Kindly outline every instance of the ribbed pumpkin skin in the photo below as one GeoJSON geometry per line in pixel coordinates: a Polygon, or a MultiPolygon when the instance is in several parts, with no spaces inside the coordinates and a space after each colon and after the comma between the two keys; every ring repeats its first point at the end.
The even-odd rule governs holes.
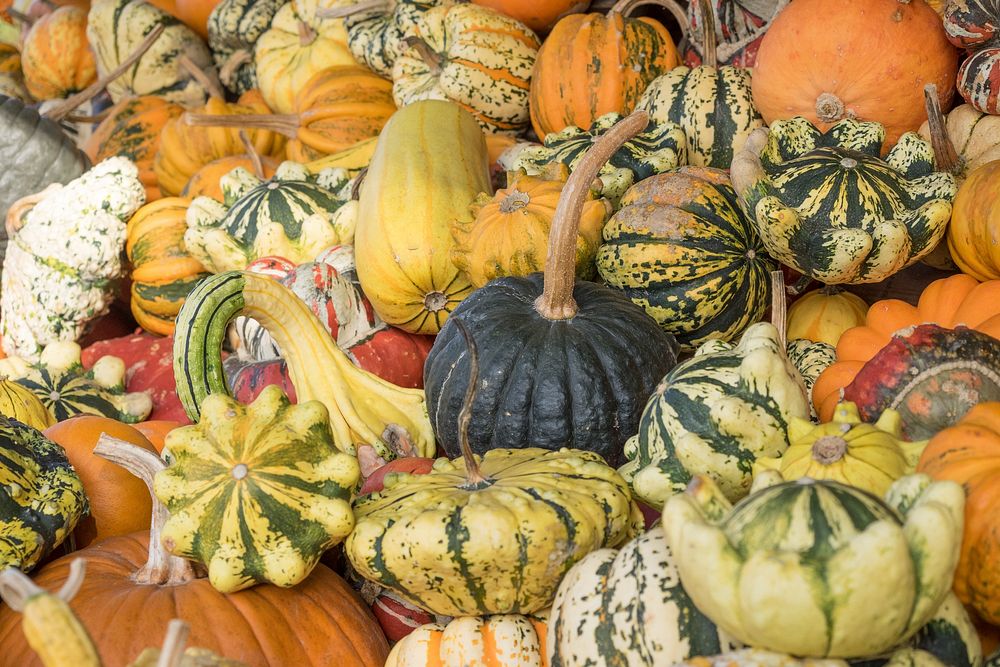
{"type": "Polygon", "coordinates": [[[604,243],[597,253],[597,268],[605,284],[620,289],[680,342],[683,349],[692,349],[711,338],[730,340],[762,316],[769,299],[769,272],[774,268],[751,222],[743,213],[725,171],[708,168],[682,167],[678,170],[644,179],[627,190],[620,207],[604,227],[604,243]]]}
{"type": "Polygon", "coordinates": [[[788,310],[787,317],[787,336],[789,340],[804,339],[814,342],[821,342],[835,346],[843,332],[851,328],[864,325],[869,306],[858,296],[846,291],[828,292],[821,288],[807,293],[796,300],[788,310]]]}
{"type": "Polygon", "coordinates": [[[27,389],[12,380],[2,379],[0,383],[0,415],[16,420],[33,428],[42,430],[54,424],[55,420],[38,397],[27,389]]]}
{"type": "Polygon", "coordinates": [[[155,201],[140,208],[127,224],[126,254],[131,265],[131,295],[130,308],[137,322],[146,330],[161,335],[173,335],[174,321],[187,295],[199,281],[208,275],[203,266],[186,251],[183,245],[183,237],[187,227],[185,216],[190,200],[171,197],[155,201]]]}
{"type": "Polygon", "coordinates": [[[83,89],[97,78],[95,61],[87,40],[87,12],[77,7],[65,6],[40,18],[31,28],[22,46],[21,59],[25,83],[32,96],[39,100],[64,98],[83,89]]]}
{"type": "MultiPolygon", "coordinates": [[[[245,155],[233,155],[219,158],[205,165],[192,175],[182,191],[181,196],[190,199],[201,196],[207,196],[219,201],[224,201],[224,194],[220,182],[221,178],[235,169],[241,167],[251,172],[255,169],[253,160],[245,155]]],[[[268,179],[273,177],[277,168],[281,164],[278,159],[268,156],[260,156],[264,177],[268,179]]]]}
{"type": "Polygon", "coordinates": [[[481,130],[473,117],[451,102],[431,100],[416,102],[396,112],[381,134],[361,189],[355,243],[358,278],[381,319],[410,333],[437,334],[451,310],[467,295],[472,286],[452,263],[449,254],[453,244],[449,227],[455,218],[468,216],[468,206],[478,193],[490,190],[486,147],[481,130]]]}
{"type": "MultiPolygon", "coordinates": [[[[538,447],[555,450],[566,447],[598,453],[614,466],[622,462],[622,447],[637,427],[644,402],[667,371],[676,363],[676,342],[618,291],[593,283],[578,280],[572,294],[580,309],[572,319],[550,321],[538,315],[533,304],[543,291],[543,276],[538,273],[522,278],[500,278],[475,291],[452,314],[463,321],[477,342],[480,352],[481,383],[473,405],[469,434],[472,450],[480,454],[498,448],[538,447]]],[[[440,446],[451,456],[459,455],[457,423],[468,381],[469,369],[464,339],[456,327],[446,325],[437,338],[425,365],[424,380],[430,417],[440,446]]]]}
{"type": "Polygon", "coordinates": [[[650,667],[670,664],[689,657],[711,655],[741,646],[722,632],[695,607],[679,580],[670,548],[662,531],[654,529],[629,542],[619,550],[602,549],[589,553],[567,573],[559,587],[549,618],[548,661],[554,667],[650,667]]]}
{"type": "Polygon", "coordinates": [[[424,624],[408,634],[394,647],[384,667],[429,667],[433,665],[489,665],[493,667],[549,667],[545,657],[546,628],[545,619],[532,616],[511,614],[482,617],[457,617],[446,625],[436,623],[424,624]]]}
{"type": "Polygon", "coordinates": [[[984,165],[972,172],[960,187],[953,206],[952,219],[947,232],[948,248],[955,262],[963,272],[981,281],[1000,279],[1000,189],[1000,160],[984,165]]]}
{"type": "Polygon", "coordinates": [[[795,1],[776,17],[761,42],[753,72],[753,98],[766,124],[802,115],[825,130],[842,118],[879,122],[886,127],[886,146],[892,146],[904,132],[916,131],[926,118],[923,96],[924,84],[935,83],[943,110],[951,107],[958,55],[945,36],[940,16],[923,2],[900,2],[896,0],[848,0],[834,4],[819,0],[795,1]]]}
{"type": "Polygon", "coordinates": [[[238,95],[259,87],[253,55],[254,44],[269,27],[274,16],[283,4],[282,0],[222,0],[213,10],[207,21],[208,44],[211,48],[215,63],[220,72],[220,79],[227,89],[238,95]],[[249,60],[230,71],[226,67],[227,62],[238,52],[248,53],[249,60]]]}
{"type": "MultiPolygon", "coordinates": [[[[1000,117],[982,113],[967,103],[956,107],[946,115],[946,126],[947,134],[956,150],[959,160],[957,176],[960,180],[966,178],[970,172],[989,162],[1000,159],[1000,117]]],[[[920,128],[919,134],[929,141],[931,138],[929,125],[926,121],[920,128]]]]}
{"type": "Polygon", "coordinates": [[[945,31],[950,42],[958,47],[969,51],[969,56],[963,63],[958,73],[957,84],[958,90],[965,100],[979,111],[992,114],[1000,114],[1000,48],[996,47],[997,24],[1000,19],[1000,7],[988,0],[957,0],[947,4],[943,14],[945,31]]]}
{"type": "Polygon", "coordinates": [[[628,114],[634,109],[642,93],[653,79],[681,63],[668,30],[655,20],[647,18],[632,19],[613,12],[606,15],[596,13],[563,17],[556,23],[539,52],[531,80],[530,93],[530,109],[531,123],[539,139],[570,126],[587,128],[599,117],[610,112],[628,114]]]}

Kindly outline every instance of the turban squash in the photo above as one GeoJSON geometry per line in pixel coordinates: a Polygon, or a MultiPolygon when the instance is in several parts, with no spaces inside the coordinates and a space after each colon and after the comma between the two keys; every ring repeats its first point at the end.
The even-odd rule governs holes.
{"type": "Polygon", "coordinates": [[[95,61],[87,40],[87,11],[77,7],[61,7],[37,20],[31,27],[22,46],[21,61],[26,86],[33,97],[39,100],[65,98],[84,89],[97,78],[95,61]]]}
{"type": "Polygon", "coordinates": [[[988,0],[956,0],[947,4],[944,13],[944,28],[948,38],[955,46],[969,51],[969,55],[962,64],[957,77],[958,91],[966,101],[979,111],[990,114],[1000,114],[1000,49],[996,45],[997,28],[1000,17],[1000,7],[988,0]]]}

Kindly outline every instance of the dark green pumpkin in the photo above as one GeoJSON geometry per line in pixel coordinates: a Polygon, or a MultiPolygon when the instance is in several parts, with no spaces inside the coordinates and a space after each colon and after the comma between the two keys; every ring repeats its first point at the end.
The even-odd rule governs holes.
{"type": "MultiPolygon", "coordinates": [[[[620,463],[625,440],[635,431],[645,402],[664,373],[676,363],[676,341],[641,310],[616,291],[594,283],[574,281],[575,246],[580,208],[589,186],[609,155],[625,140],[645,127],[647,115],[642,111],[627,118],[602,137],[579,164],[564,189],[552,227],[546,274],[496,279],[466,298],[450,316],[465,323],[480,351],[481,376],[469,427],[470,444],[477,454],[498,448],[539,447],[549,449],[568,447],[596,452],[613,464],[620,463]]],[[[458,419],[469,379],[469,360],[460,330],[449,320],[440,332],[426,362],[424,378],[429,414],[439,443],[451,457],[459,456],[458,419]]]]}

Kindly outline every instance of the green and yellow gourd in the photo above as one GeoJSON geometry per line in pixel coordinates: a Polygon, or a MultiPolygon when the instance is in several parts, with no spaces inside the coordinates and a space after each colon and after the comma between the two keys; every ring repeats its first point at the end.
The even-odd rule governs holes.
{"type": "Polygon", "coordinates": [[[493,449],[480,458],[473,454],[468,442],[468,426],[479,377],[475,343],[462,321],[455,320],[469,348],[471,378],[459,424],[462,458],[437,460],[429,474],[391,473],[386,476],[384,490],[355,500],[356,527],[345,544],[346,553],[358,574],[394,592],[406,601],[440,615],[530,614],[550,606],[562,576],[579,560],[592,550],[620,545],[641,530],[641,517],[624,480],[596,454],[579,450],[493,449]]]}
{"type": "Polygon", "coordinates": [[[756,648],[794,655],[851,659],[885,654],[912,637],[933,618],[949,594],[961,544],[965,498],[961,486],[952,482],[934,482],[925,475],[910,475],[895,481],[884,501],[867,492],[838,482],[806,479],[763,487],[733,507],[708,477],[697,477],[684,494],[674,496],[665,503],[662,526],[675,557],[681,582],[699,609],[733,637],[756,648]]]}
{"type": "Polygon", "coordinates": [[[170,431],[164,444],[169,466],[156,474],[153,491],[171,513],[162,531],[162,542],[171,553],[206,564],[211,585],[225,594],[266,582],[288,588],[307,578],[324,551],[338,544],[355,526],[349,498],[361,475],[357,458],[336,449],[326,407],[318,401],[305,401],[293,406],[278,386],[270,385],[247,407],[224,395],[211,395],[203,401],[200,423],[170,431]]]}
{"type": "Polygon", "coordinates": [[[16,420],[39,430],[43,430],[54,424],[55,420],[40,399],[28,389],[14,381],[6,378],[0,378],[0,415],[16,420]]]}
{"type": "Polygon", "coordinates": [[[745,212],[754,222],[769,253],[785,265],[826,284],[877,283],[932,252],[942,238],[951,215],[951,202],[958,190],[953,174],[935,170],[932,145],[913,132],[904,134],[883,159],[879,157],[886,130],[880,123],[844,119],[823,133],[804,118],[798,117],[755,130],[732,163],[731,178],[745,212]]]}
{"type": "Polygon", "coordinates": [[[221,349],[228,323],[239,314],[253,318],[266,330],[282,352],[299,401],[319,400],[327,407],[337,449],[354,454],[361,445],[373,446],[377,455],[389,461],[396,456],[388,441],[398,434],[404,435],[418,456],[434,456],[435,445],[422,390],[400,388],[356,367],[341,350],[311,309],[288,288],[267,277],[243,272],[227,272],[207,278],[188,297],[177,318],[174,340],[174,373],[177,380],[177,393],[191,421],[198,421],[202,405],[208,394],[229,394],[222,362],[221,349]]]}
{"type": "Polygon", "coordinates": [[[0,542],[0,569],[12,567],[28,571],[63,541],[89,509],[82,482],[67,459],[64,449],[45,437],[40,431],[0,415],[0,523],[3,527],[3,538],[0,542]]]}
{"type": "MultiPolygon", "coordinates": [[[[405,46],[402,41],[407,32],[412,30],[423,13],[436,6],[451,4],[451,0],[370,0],[344,9],[343,14],[348,36],[348,46],[355,59],[384,78],[391,78],[395,61],[405,46]]],[[[334,8],[328,15],[340,15],[339,8],[334,8]]]]}
{"type": "Polygon", "coordinates": [[[812,388],[821,373],[836,361],[836,350],[833,345],[823,342],[814,342],[810,340],[798,338],[787,342],[786,352],[789,359],[798,371],[803,380],[807,398],[810,403],[810,413],[813,418],[818,418],[812,403],[812,388]]]}
{"type": "Polygon", "coordinates": [[[253,50],[256,42],[270,26],[273,17],[284,4],[283,0],[222,0],[213,10],[207,21],[208,42],[223,85],[238,96],[258,86],[253,50]]]}

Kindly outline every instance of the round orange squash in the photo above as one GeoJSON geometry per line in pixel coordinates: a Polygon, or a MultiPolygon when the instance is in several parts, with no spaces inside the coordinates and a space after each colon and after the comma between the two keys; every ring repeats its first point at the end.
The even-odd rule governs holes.
{"type": "Polygon", "coordinates": [[[980,282],[964,273],[932,282],[922,293],[916,307],[898,299],[881,300],[873,304],[867,312],[865,325],[849,329],[841,335],[836,347],[837,360],[820,375],[813,386],[812,395],[814,405],[822,421],[829,421],[840,398],[840,391],[852,382],[860,369],[891,341],[893,334],[905,328],[931,323],[947,328],[964,325],[1000,339],[1000,280],[980,282]]]}
{"type": "Polygon", "coordinates": [[[947,233],[948,248],[954,261],[963,271],[979,280],[1000,280],[1000,159],[986,164],[974,170],[960,187],[953,204],[952,218],[947,233]]]}
{"type": "Polygon", "coordinates": [[[39,100],[65,98],[85,88],[96,80],[97,76],[95,60],[90,48],[86,33],[88,12],[84,9],[73,6],[65,6],[43,16],[36,21],[25,38],[21,54],[21,60],[25,83],[32,96],[39,100]]]}
{"type": "Polygon", "coordinates": [[[965,523],[960,559],[955,575],[954,588],[959,598],[974,609],[983,620],[993,624],[1000,624],[1000,520],[1000,438],[1000,402],[987,402],[976,405],[955,425],[940,432],[931,439],[921,456],[916,469],[938,480],[950,480],[961,484],[966,492],[965,523]]]}
{"type": "Polygon", "coordinates": [[[181,196],[193,199],[199,196],[207,196],[222,202],[224,197],[219,181],[222,176],[239,167],[243,167],[265,180],[271,179],[280,163],[277,159],[267,156],[260,157],[261,174],[256,173],[257,166],[252,157],[244,154],[223,157],[212,161],[199,169],[191,178],[185,186],[181,196]]]}
{"type": "Polygon", "coordinates": [[[882,122],[886,129],[885,146],[892,146],[905,131],[917,131],[926,116],[923,100],[923,85],[936,83],[942,108],[948,109],[955,91],[958,53],[946,38],[941,18],[924,0],[795,0],[776,17],[762,40],[753,72],[752,87],[754,101],[768,126],[774,121],[802,115],[824,130],[843,118],[882,122]]]}
{"type": "MultiPolygon", "coordinates": [[[[653,79],[681,63],[669,31],[653,18],[630,18],[629,12],[643,0],[620,0],[607,15],[597,13],[569,15],[559,20],[540,49],[532,74],[529,100],[531,123],[539,139],[570,125],[588,129],[596,118],[608,112],[630,113],[646,88],[653,79]]],[[[671,0],[654,0],[671,11],[681,25],[687,25],[684,11],[671,0]]]]}
{"type": "Polygon", "coordinates": [[[867,303],[858,296],[834,286],[830,286],[808,292],[795,301],[787,312],[787,336],[789,340],[802,339],[836,345],[842,333],[848,329],[864,324],[868,308],[867,303]]]}
{"type": "Polygon", "coordinates": [[[590,0],[473,0],[474,4],[491,8],[520,21],[536,32],[545,32],[558,20],[565,16],[586,11],[590,4],[590,0]]]}

